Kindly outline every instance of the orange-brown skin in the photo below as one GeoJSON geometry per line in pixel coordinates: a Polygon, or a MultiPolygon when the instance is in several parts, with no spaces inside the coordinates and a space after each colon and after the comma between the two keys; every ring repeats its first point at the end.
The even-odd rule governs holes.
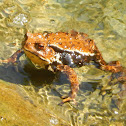
{"type": "Polygon", "coordinates": [[[88,63],[93,60],[94,62],[98,64],[100,69],[110,71],[114,73],[119,72],[123,70],[123,67],[121,66],[119,61],[114,61],[110,63],[106,63],[102,57],[102,56],[95,44],[94,41],[89,38],[88,38],[87,34],[83,33],[80,33],[73,31],[70,33],[61,32],[53,33],[48,33],[50,34],[44,33],[45,34],[37,33],[33,34],[31,33],[27,33],[26,39],[27,40],[22,43],[22,49],[18,50],[12,57],[8,59],[8,62],[15,62],[17,59],[17,55],[22,52],[24,51],[24,52],[29,59],[38,67],[47,69],[49,65],[50,66],[51,66],[54,71],[60,71],[65,73],[68,77],[70,81],[71,85],[71,94],[60,103],[62,104],[71,100],[74,100],[78,90],[79,90],[79,84],[76,73],[75,72],[72,68],[74,66],[82,66],[86,64],[84,63],[88,63]]]}
{"type": "Polygon", "coordinates": [[[62,104],[66,102],[72,100],[70,99],[74,100],[75,97],[78,90],[79,90],[79,85],[78,87],[79,84],[76,73],[75,72],[73,69],[66,65],[58,65],[57,68],[57,70],[61,70],[60,71],[65,73],[68,77],[71,83],[71,91],[70,96],[64,99],[61,103],[62,104]]]}

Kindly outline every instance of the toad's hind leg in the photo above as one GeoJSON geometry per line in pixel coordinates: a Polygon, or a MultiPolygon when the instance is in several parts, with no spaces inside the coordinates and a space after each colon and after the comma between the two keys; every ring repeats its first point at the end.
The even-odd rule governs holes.
{"type": "Polygon", "coordinates": [[[95,49],[96,55],[94,60],[98,65],[99,63],[100,69],[107,71],[109,71],[113,73],[122,72],[123,67],[121,66],[119,61],[114,61],[107,63],[106,63],[101,54],[97,48],[95,45],[95,49]]]}
{"type": "Polygon", "coordinates": [[[71,100],[75,101],[75,99],[77,92],[79,89],[79,84],[76,73],[75,72],[73,69],[66,65],[59,65],[57,66],[57,70],[58,70],[65,73],[68,77],[71,84],[71,91],[69,96],[63,99],[63,101],[59,104],[61,105],[66,102],[67,102],[71,100]]]}
{"type": "Polygon", "coordinates": [[[113,61],[111,62],[110,62],[106,65],[102,66],[103,71],[104,70],[111,71],[112,73],[123,72],[123,69],[125,69],[121,66],[119,61],[113,61]]]}

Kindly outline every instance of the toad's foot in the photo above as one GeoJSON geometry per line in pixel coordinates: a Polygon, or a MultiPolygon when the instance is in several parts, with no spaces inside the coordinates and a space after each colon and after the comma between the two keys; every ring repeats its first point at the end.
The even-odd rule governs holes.
{"type": "Polygon", "coordinates": [[[63,99],[62,102],[61,101],[58,105],[62,106],[63,104],[67,102],[71,101],[75,102],[73,103],[76,104],[76,100],[73,98],[69,96],[62,96],[61,98],[63,99]]]}

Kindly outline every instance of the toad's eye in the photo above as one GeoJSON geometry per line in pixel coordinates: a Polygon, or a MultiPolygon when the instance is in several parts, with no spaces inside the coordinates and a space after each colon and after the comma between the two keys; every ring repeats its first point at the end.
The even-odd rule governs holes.
{"type": "Polygon", "coordinates": [[[43,45],[39,43],[35,43],[35,46],[36,50],[43,50],[44,48],[44,46],[43,45]]]}

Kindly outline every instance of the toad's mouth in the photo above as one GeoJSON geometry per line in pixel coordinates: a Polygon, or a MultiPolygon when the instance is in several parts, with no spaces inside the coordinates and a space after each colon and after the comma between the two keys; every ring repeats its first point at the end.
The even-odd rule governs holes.
{"type": "Polygon", "coordinates": [[[24,51],[25,53],[28,58],[28,60],[29,58],[31,62],[38,68],[45,68],[45,66],[50,64],[49,60],[47,60],[44,58],[39,54],[35,52],[28,50],[24,49],[24,51]]]}

